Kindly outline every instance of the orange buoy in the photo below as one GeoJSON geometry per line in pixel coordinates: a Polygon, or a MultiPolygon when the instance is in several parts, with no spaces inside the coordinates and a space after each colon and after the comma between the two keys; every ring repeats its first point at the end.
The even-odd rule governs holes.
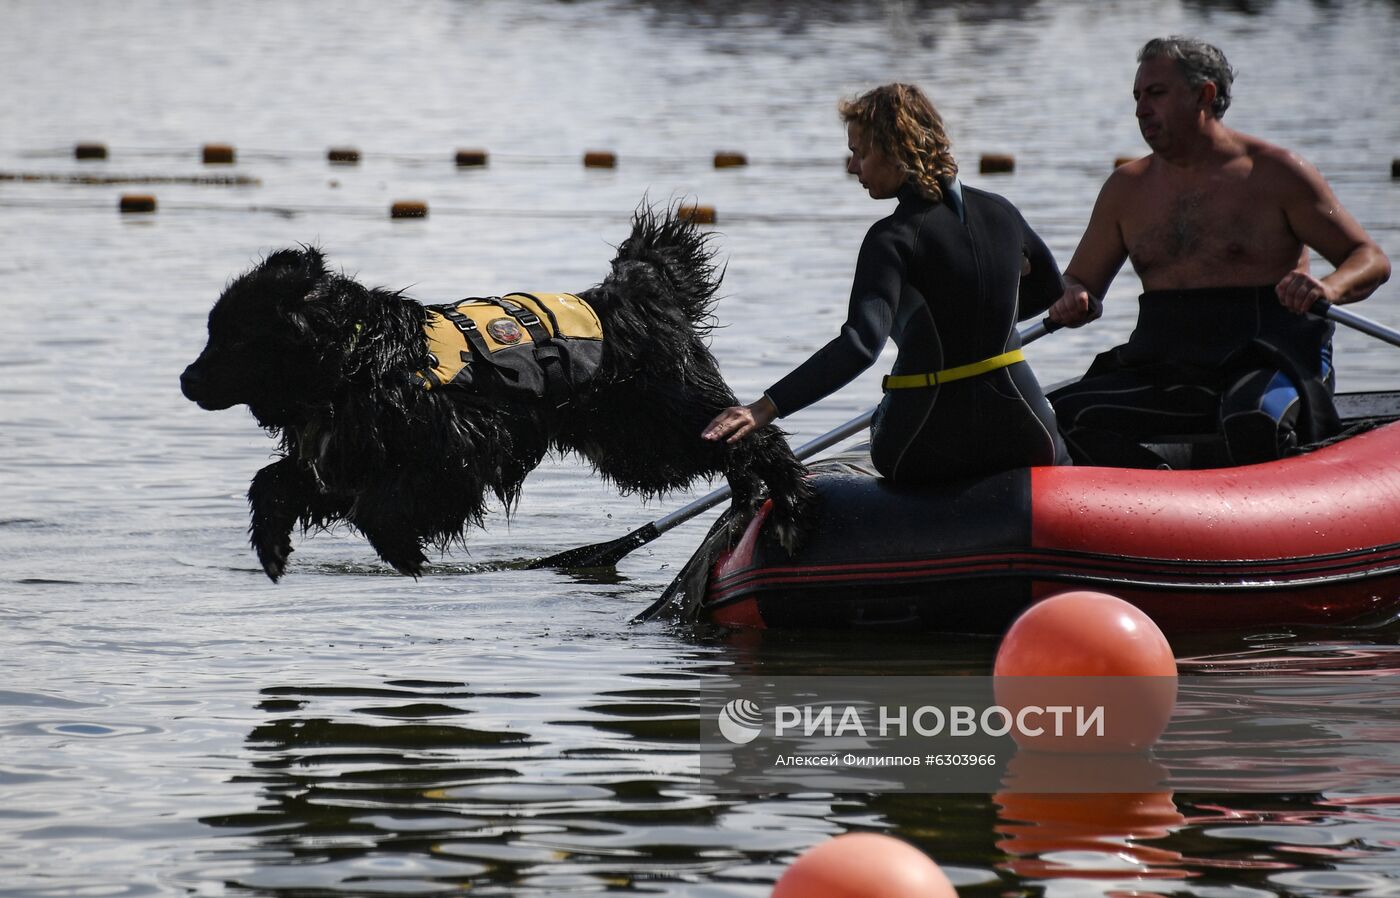
{"type": "Polygon", "coordinates": [[[455,164],[459,167],[471,167],[486,166],[488,162],[488,154],[485,150],[471,149],[460,149],[456,151],[455,160],[455,164]]]}
{"type": "Polygon", "coordinates": [[[147,194],[125,194],[120,197],[119,204],[119,211],[123,213],[148,213],[155,212],[157,208],[156,196],[147,194]]]}
{"type": "Polygon", "coordinates": [[[390,212],[392,218],[396,219],[409,218],[426,218],[428,213],[428,206],[426,202],[420,201],[397,201],[392,204],[390,212]]]}
{"type": "Polygon", "coordinates": [[[717,216],[715,208],[711,206],[695,205],[680,205],[677,210],[677,219],[695,224],[715,224],[717,216]]]}
{"type": "Polygon", "coordinates": [[[348,147],[329,148],[327,155],[328,161],[333,164],[340,164],[347,165],[358,164],[360,160],[360,153],[357,149],[348,147]]]}
{"type": "Polygon", "coordinates": [[[1000,173],[1009,173],[1015,170],[1015,161],[1014,156],[1005,154],[986,154],[981,157],[979,169],[981,174],[1000,173]]]}
{"type": "Polygon", "coordinates": [[[1072,591],[1049,597],[1025,610],[1008,629],[997,652],[994,668],[996,701],[1014,715],[1037,708],[1042,712],[1026,718],[1028,726],[1015,726],[1011,733],[1020,747],[1034,750],[1096,753],[1146,751],[1160,736],[1175,709],[1177,672],[1172,649],[1159,628],[1142,610],[1105,592],[1072,591]],[[1095,707],[1101,709],[1099,726],[1081,731],[1078,721],[1093,720],[1095,707]],[[1062,707],[1085,710],[1052,718],[1046,709],[1062,707]]]}
{"type": "Polygon", "coordinates": [[[743,153],[727,151],[715,152],[714,159],[714,165],[715,169],[747,166],[748,163],[746,157],[743,153]]]}
{"type": "Polygon", "coordinates": [[[202,149],[202,156],[204,164],[233,164],[236,159],[236,154],[233,146],[224,144],[205,144],[202,149]]]}
{"type": "Polygon", "coordinates": [[[589,151],[584,154],[583,163],[585,167],[594,168],[615,168],[617,163],[617,158],[615,153],[608,151],[589,151]]]}
{"type": "Polygon", "coordinates": [[[74,151],[75,158],[81,160],[102,160],[108,158],[108,151],[106,145],[101,143],[80,143],[75,146],[74,151]]]}
{"type": "Polygon", "coordinates": [[[770,898],[957,898],[956,890],[935,862],[917,848],[893,837],[874,833],[848,833],[834,837],[803,852],[786,870],[775,885],[770,898]]]}

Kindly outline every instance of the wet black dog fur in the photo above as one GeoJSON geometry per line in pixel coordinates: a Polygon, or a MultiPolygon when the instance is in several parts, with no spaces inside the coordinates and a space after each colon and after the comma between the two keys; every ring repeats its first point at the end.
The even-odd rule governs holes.
{"type": "Polygon", "coordinates": [[[404,574],[418,576],[428,560],[424,548],[446,549],[482,523],[493,495],[509,514],[528,475],[550,451],[579,453],[622,492],[650,497],[690,485],[702,477],[725,473],[740,511],[751,512],[767,492],[773,500],[772,535],[791,550],[798,545],[813,499],[803,469],[778,430],[771,426],[735,445],[702,441],[699,431],[720,409],[737,404],[705,342],[719,280],[705,236],[672,213],[642,209],[602,283],[578,294],[596,310],[606,334],[601,365],[592,383],[562,408],[552,401],[464,395],[458,390],[424,390],[411,375],[428,367],[424,306],[397,291],[366,287],[329,269],[317,248],[281,249],[229,284],[209,314],[207,347],[180,377],[184,395],[208,410],[247,404],[258,423],[280,439],[279,459],[256,473],[249,489],[251,543],[266,574],[276,581],[287,568],[293,529],[314,530],[346,522],[363,534],[383,560],[404,574]]]}

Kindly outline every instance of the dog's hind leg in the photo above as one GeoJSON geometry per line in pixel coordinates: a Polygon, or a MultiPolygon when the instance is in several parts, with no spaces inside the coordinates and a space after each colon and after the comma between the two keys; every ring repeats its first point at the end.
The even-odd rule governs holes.
{"type": "Polygon", "coordinates": [[[275,582],[283,575],[292,549],[290,536],[296,522],[309,516],[316,492],[316,486],[310,474],[293,458],[282,459],[258,471],[251,483],[248,493],[251,515],[249,531],[251,544],[267,576],[275,582]]]}
{"type": "Polygon", "coordinates": [[[734,494],[733,505],[743,515],[751,515],[762,502],[765,484],[774,504],[771,532],[789,552],[796,549],[810,517],[814,493],[805,480],[805,468],[792,453],[778,428],[767,427],[735,444],[706,441],[699,434],[718,411],[738,402],[722,381],[710,355],[698,349],[691,354],[691,366],[684,380],[656,376],[617,384],[573,412],[559,445],[583,454],[606,476],[625,490],[651,495],[687,486],[700,477],[723,472],[734,494]]]}
{"type": "Polygon", "coordinates": [[[728,474],[731,487],[735,487],[736,500],[743,495],[735,485],[736,479],[749,482],[743,488],[750,493],[757,491],[757,480],[766,485],[773,508],[768,520],[770,532],[779,544],[791,554],[797,551],[813,522],[816,511],[816,494],[805,478],[806,468],[794,455],[780,431],[773,427],[764,427],[732,449],[728,474]]]}
{"type": "Polygon", "coordinates": [[[420,576],[428,559],[423,550],[424,540],[419,524],[415,523],[413,492],[405,485],[403,475],[397,478],[391,478],[358,496],[349,520],[364,536],[382,559],[400,573],[415,577],[420,576]]]}
{"type": "Polygon", "coordinates": [[[429,561],[423,550],[423,543],[414,532],[393,526],[378,526],[368,527],[360,523],[358,527],[381,558],[400,573],[417,578],[422,574],[423,566],[429,561]]]}

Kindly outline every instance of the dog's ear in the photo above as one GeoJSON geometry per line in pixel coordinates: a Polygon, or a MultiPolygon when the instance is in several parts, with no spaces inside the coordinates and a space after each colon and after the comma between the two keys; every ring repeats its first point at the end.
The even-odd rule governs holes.
{"type": "Polygon", "coordinates": [[[285,249],[274,252],[265,259],[264,267],[278,276],[302,280],[313,283],[324,277],[326,273],[324,257],[321,251],[314,247],[304,246],[300,249],[285,249]]]}
{"type": "Polygon", "coordinates": [[[316,247],[303,246],[298,249],[283,249],[270,254],[260,267],[283,287],[275,291],[279,306],[285,315],[295,316],[307,302],[316,300],[328,276],[323,255],[316,247]]]}

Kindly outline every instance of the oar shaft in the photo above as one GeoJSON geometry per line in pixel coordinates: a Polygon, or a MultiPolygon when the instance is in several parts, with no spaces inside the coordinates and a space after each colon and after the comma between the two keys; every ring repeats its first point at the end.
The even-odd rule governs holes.
{"type": "Polygon", "coordinates": [[[1382,325],[1372,320],[1328,303],[1319,301],[1310,310],[1315,314],[1344,325],[1400,348],[1400,332],[1382,325]]]}

